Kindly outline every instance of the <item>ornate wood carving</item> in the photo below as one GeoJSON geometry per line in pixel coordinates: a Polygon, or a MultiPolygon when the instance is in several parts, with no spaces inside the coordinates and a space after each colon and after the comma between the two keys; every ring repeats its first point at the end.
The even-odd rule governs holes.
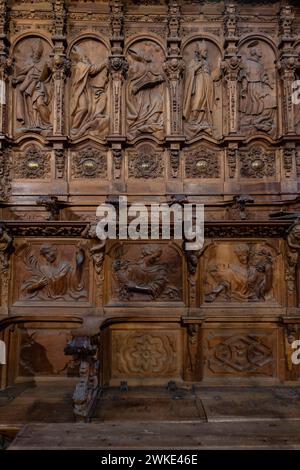
{"type": "Polygon", "coordinates": [[[15,88],[15,131],[19,133],[31,131],[48,135],[53,130],[52,108],[53,84],[50,57],[51,50],[49,45],[43,38],[26,38],[21,40],[15,52],[16,56],[16,63],[14,77],[12,83],[15,88]]]}
{"type": "Polygon", "coordinates": [[[10,171],[11,163],[9,157],[8,151],[6,150],[2,150],[4,151],[0,151],[0,200],[3,201],[7,201],[9,197],[11,189],[11,182],[10,171]]]}
{"type": "Polygon", "coordinates": [[[99,361],[97,357],[98,347],[98,336],[96,335],[91,337],[87,336],[75,336],[68,343],[65,349],[65,354],[73,356],[75,360],[80,362],[79,371],[80,380],[75,389],[73,396],[73,411],[77,421],[88,421],[95,403],[99,389],[98,381],[99,365],[99,361]]]}
{"type": "Polygon", "coordinates": [[[163,165],[161,152],[155,150],[152,146],[144,144],[143,146],[139,147],[137,152],[130,152],[129,155],[128,171],[129,177],[134,178],[146,178],[144,179],[152,178],[154,179],[163,177],[163,165]]]}
{"type": "Polygon", "coordinates": [[[86,301],[87,297],[86,257],[85,251],[79,244],[76,248],[76,254],[74,251],[75,246],[62,250],[62,247],[49,243],[45,243],[41,245],[26,244],[18,249],[17,266],[19,270],[17,296],[18,299],[23,301],[37,301],[50,302],[61,301],[65,302],[86,301]]]}
{"type": "Polygon", "coordinates": [[[137,333],[114,333],[113,342],[113,347],[114,355],[112,367],[115,372],[119,376],[148,377],[155,376],[159,377],[164,376],[171,376],[175,375],[178,369],[177,357],[178,349],[177,337],[171,333],[163,333],[158,331],[154,332],[145,330],[137,333]]]}
{"type": "Polygon", "coordinates": [[[213,333],[208,335],[208,360],[207,367],[212,374],[225,375],[229,374],[240,375],[263,375],[272,376],[274,372],[274,363],[272,337],[267,333],[257,333],[248,334],[244,331],[236,334],[232,330],[229,334],[221,331],[219,334],[213,333]]]}
{"type": "Polygon", "coordinates": [[[245,243],[233,246],[220,244],[213,247],[206,251],[205,273],[206,272],[205,302],[212,303],[217,301],[228,302],[257,302],[274,301],[274,266],[275,256],[273,251],[269,247],[262,244],[247,244],[245,243]]]}
{"type": "Polygon", "coordinates": [[[70,97],[70,133],[73,138],[77,138],[87,134],[96,135],[103,138],[108,134],[109,128],[108,99],[108,81],[107,51],[103,44],[98,41],[91,39],[85,39],[73,46],[70,55],[72,66],[70,97]]]}
{"type": "Polygon", "coordinates": [[[220,174],[220,166],[219,157],[218,153],[207,149],[203,147],[199,147],[195,152],[188,151],[184,153],[186,153],[185,164],[185,174],[186,178],[218,178],[220,174]]]}
{"type": "Polygon", "coordinates": [[[132,245],[126,248],[121,245],[117,247],[112,265],[113,278],[112,287],[112,294],[114,298],[124,302],[132,301],[136,302],[141,301],[165,301],[173,302],[182,300],[182,274],[178,269],[178,263],[180,263],[180,258],[177,251],[166,246],[153,244],[140,244],[134,249],[132,245]]]}
{"type": "Polygon", "coordinates": [[[34,145],[32,145],[26,149],[24,154],[18,153],[13,156],[13,170],[14,178],[19,179],[46,179],[50,177],[50,154],[46,151],[42,150],[34,145]]]}
{"type": "Polygon", "coordinates": [[[265,152],[262,148],[257,146],[250,149],[239,150],[240,166],[240,173],[241,177],[246,178],[255,178],[274,177],[276,174],[275,158],[275,154],[270,152],[265,152]]]}
{"type": "Polygon", "coordinates": [[[72,164],[72,177],[76,179],[77,178],[107,178],[107,158],[106,154],[98,149],[89,146],[83,150],[73,153],[72,164]]]}

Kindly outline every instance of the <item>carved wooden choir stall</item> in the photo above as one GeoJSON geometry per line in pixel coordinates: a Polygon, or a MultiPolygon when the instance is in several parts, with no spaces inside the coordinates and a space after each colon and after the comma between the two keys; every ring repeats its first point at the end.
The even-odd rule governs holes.
{"type": "Polygon", "coordinates": [[[0,0],[0,340],[5,344],[6,362],[0,366],[0,388],[28,381],[68,381],[80,376],[74,395],[76,415],[87,418],[99,389],[120,384],[161,386],[174,381],[179,384],[283,384],[299,382],[300,367],[292,363],[293,341],[299,338],[300,310],[299,252],[300,248],[300,106],[295,88],[300,77],[300,8],[298,2],[191,0],[51,0],[0,0]],[[195,202],[205,204],[205,243],[201,251],[187,251],[183,240],[99,240],[96,235],[96,209],[102,202],[116,203],[118,195],[127,195],[129,202],[180,204],[195,202]]]}

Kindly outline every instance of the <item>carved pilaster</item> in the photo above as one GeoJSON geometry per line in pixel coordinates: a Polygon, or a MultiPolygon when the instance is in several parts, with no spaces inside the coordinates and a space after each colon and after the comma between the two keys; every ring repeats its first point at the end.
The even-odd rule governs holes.
{"type": "Polygon", "coordinates": [[[224,60],[221,65],[226,87],[227,87],[228,105],[228,133],[236,133],[238,130],[238,80],[241,67],[241,58],[238,56],[237,51],[238,33],[237,26],[238,22],[237,7],[234,2],[231,2],[225,6],[224,19],[224,50],[225,48],[224,60]]]}
{"type": "Polygon", "coordinates": [[[170,162],[171,174],[172,178],[177,178],[180,168],[180,153],[179,149],[171,149],[170,152],[170,162]]]}
{"type": "Polygon", "coordinates": [[[180,23],[181,15],[178,1],[174,0],[170,0],[169,3],[168,28],[168,35],[167,39],[168,47],[168,54],[164,66],[164,70],[169,82],[170,102],[170,135],[181,135],[182,131],[181,106],[181,80],[185,66],[184,62],[180,54],[180,23]]]}
{"type": "Polygon", "coordinates": [[[7,150],[0,150],[0,201],[7,201],[9,197],[11,188],[10,173],[10,162],[9,155],[7,150]]]}
{"type": "Polygon", "coordinates": [[[54,32],[53,40],[54,46],[54,54],[52,67],[54,84],[54,95],[53,102],[54,110],[53,135],[60,136],[64,134],[64,93],[65,81],[69,68],[69,64],[66,58],[65,50],[66,44],[66,39],[65,35],[66,31],[66,15],[65,0],[53,0],[53,18],[54,26],[53,24],[54,32]]]}
{"type": "Polygon", "coordinates": [[[227,158],[228,170],[228,174],[229,178],[235,178],[236,174],[237,166],[237,148],[233,147],[229,147],[227,150],[227,158]]]}
{"type": "Polygon", "coordinates": [[[9,290],[10,272],[10,259],[13,252],[14,252],[13,239],[9,234],[4,226],[0,226],[0,300],[0,312],[7,315],[8,311],[9,290]]]}
{"type": "Polygon", "coordinates": [[[293,83],[296,79],[296,56],[284,53],[283,53],[280,60],[278,64],[278,68],[281,76],[283,92],[283,109],[284,133],[295,133],[295,124],[294,105],[292,100],[293,92],[293,83]]]}
{"type": "Polygon", "coordinates": [[[57,179],[61,179],[65,177],[65,165],[66,163],[65,152],[63,148],[59,148],[54,150],[55,158],[55,171],[56,177],[57,179]]]}
{"type": "Polygon", "coordinates": [[[114,179],[119,179],[121,178],[122,170],[122,149],[120,148],[114,148],[113,150],[112,148],[113,164],[114,179]]]}
{"type": "Polygon", "coordinates": [[[281,8],[279,16],[279,29],[281,40],[282,41],[281,45],[286,52],[291,52],[291,48],[293,40],[292,27],[294,20],[295,14],[294,16],[293,6],[286,4],[281,8]]]}
{"type": "Polygon", "coordinates": [[[296,151],[295,150],[295,146],[292,144],[287,145],[283,150],[283,166],[286,178],[290,178],[294,173],[295,163],[295,155],[296,151]]]}
{"type": "Polygon", "coordinates": [[[126,60],[123,56],[110,56],[108,64],[108,69],[110,73],[112,78],[111,109],[111,136],[120,136],[122,133],[122,121],[121,117],[122,105],[122,85],[123,81],[126,76],[128,68],[128,64],[126,60]]]}
{"type": "Polygon", "coordinates": [[[111,17],[110,25],[111,35],[110,39],[111,47],[111,55],[108,61],[108,69],[111,76],[111,82],[112,86],[111,91],[111,123],[110,136],[120,136],[122,133],[122,121],[121,117],[122,107],[122,83],[127,74],[128,64],[123,54],[124,33],[123,30],[124,17],[123,10],[123,3],[119,0],[110,0],[110,19],[111,17]]]}
{"type": "Polygon", "coordinates": [[[7,0],[0,0],[0,134],[7,134],[7,94],[8,78],[11,72],[12,64],[12,60],[8,57],[9,49],[9,42],[7,37],[8,31],[8,15],[7,0]]]}
{"type": "Polygon", "coordinates": [[[300,226],[297,220],[295,223],[289,230],[286,241],[285,260],[286,265],[285,276],[286,281],[287,285],[287,305],[295,308],[297,301],[297,270],[299,258],[300,246],[300,226]]]}
{"type": "Polygon", "coordinates": [[[103,270],[103,265],[105,257],[106,240],[101,240],[97,237],[96,230],[96,224],[91,224],[86,227],[82,234],[82,237],[91,240],[93,244],[91,245],[90,250],[90,255],[93,261],[94,268],[96,275],[96,280],[97,298],[100,305],[102,304],[104,275],[103,270]]]}
{"type": "Polygon", "coordinates": [[[241,58],[235,54],[236,55],[226,56],[221,65],[224,78],[227,89],[228,103],[228,130],[229,134],[236,133],[238,130],[238,82],[239,76],[241,69],[241,58]]]}

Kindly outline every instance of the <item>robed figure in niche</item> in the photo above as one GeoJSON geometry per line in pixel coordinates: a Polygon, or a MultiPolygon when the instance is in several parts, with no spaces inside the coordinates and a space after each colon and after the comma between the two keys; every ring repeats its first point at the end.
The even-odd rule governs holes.
{"type": "Polygon", "coordinates": [[[240,102],[241,124],[241,129],[247,131],[255,129],[259,131],[270,132],[275,128],[275,121],[276,101],[274,89],[269,76],[264,67],[262,50],[259,42],[255,40],[248,45],[249,55],[244,61],[240,76],[241,88],[240,102]]]}
{"type": "Polygon", "coordinates": [[[12,82],[16,89],[17,96],[16,99],[16,118],[20,127],[18,130],[34,130],[39,131],[44,130],[48,130],[52,128],[50,121],[51,113],[51,106],[50,106],[52,95],[51,88],[49,85],[51,78],[51,70],[49,64],[43,59],[44,47],[42,41],[40,39],[31,45],[31,54],[26,64],[22,69],[18,71],[12,82]]]}
{"type": "Polygon", "coordinates": [[[99,135],[104,135],[108,133],[109,118],[107,112],[107,94],[108,80],[107,65],[105,62],[100,64],[92,64],[88,57],[77,47],[73,48],[71,55],[72,61],[72,79],[70,97],[71,137],[79,137],[87,133],[99,135]]]}
{"type": "Polygon", "coordinates": [[[22,291],[27,299],[49,300],[77,300],[86,297],[86,290],[84,289],[83,272],[83,267],[85,256],[83,249],[79,248],[76,254],[75,266],[65,259],[60,259],[56,246],[45,244],[40,249],[40,257],[38,258],[32,254],[25,257],[25,263],[28,270],[32,273],[32,277],[23,283],[22,287],[22,291]]]}
{"type": "Polygon", "coordinates": [[[208,57],[207,47],[204,41],[198,43],[194,52],[194,58],[187,64],[183,100],[183,110],[184,126],[185,132],[188,138],[193,138],[202,131],[212,134],[213,128],[213,111],[215,103],[214,81],[218,79],[218,74],[215,72],[211,72],[208,57]]]}
{"type": "Polygon", "coordinates": [[[127,108],[128,138],[132,139],[141,134],[146,133],[150,134],[161,140],[163,136],[164,127],[163,118],[164,87],[163,83],[165,79],[161,71],[157,69],[157,57],[155,53],[160,48],[153,46],[144,49],[135,47],[129,49],[130,64],[129,71],[129,84],[127,90],[127,108]]]}

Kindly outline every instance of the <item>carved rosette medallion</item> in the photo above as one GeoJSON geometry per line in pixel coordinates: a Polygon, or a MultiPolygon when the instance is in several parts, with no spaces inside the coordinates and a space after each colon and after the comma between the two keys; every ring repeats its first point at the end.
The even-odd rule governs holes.
{"type": "Polygon", "coordinates": [[[275,153],[270,152],[266,152],[260,147],[255,147],[250,150],[239,150],[240,164],[240,173],[241,177],[250,178],[255,178],[274,177],[276,173],[275,158],[275,153]]]}
{"type": "Polygon", "coordinates": [[[91,147],[89,147],[86,149],[73,154],[72,165],[72,176],[74,179],[85,178],[107,178],[107,158],[105,153],[91,147]]]}
{"type": "Polygon", "coordinates": [[[130,152],[129,156],[129,160],[128,167],[129,177],[134,178],[142,178],[146,179],[153,178],[161,178],[163,175],[163,167],[162,154],[156,151],[150,146],[145,145],[136,152],[130,152]]]}
{"type": "Polygon", "coordinates": [[[127,335],[116,335],[114,339],[114,348],[116,356],[115,361],[115,366],[119,374],[127,374],[136,376],[151,375],[161,376],[170,375],[176,372],[177,368],[177,344],[176,337],[172,334],[163,334],[159,333],[143,331],[139,333],[131,333],[127,335]]]}
{"type": "Polygon", "coordinates": [[[203,148],[196,151],[190,152],[186,152],[185,165],[185,174],[187,178],[218,178],[220,175],[220,168],[219,157],[217,152],[211,151],[203,148]]]}
{"type": "Polygon", "coordinates": [[[42,150],[37,147],[32,145],[26,150],[24,155],[20,153],[16,154],[13,160],[13,171],[15,179],[45,179],[50,177],[50,154],[42,150]]]}

